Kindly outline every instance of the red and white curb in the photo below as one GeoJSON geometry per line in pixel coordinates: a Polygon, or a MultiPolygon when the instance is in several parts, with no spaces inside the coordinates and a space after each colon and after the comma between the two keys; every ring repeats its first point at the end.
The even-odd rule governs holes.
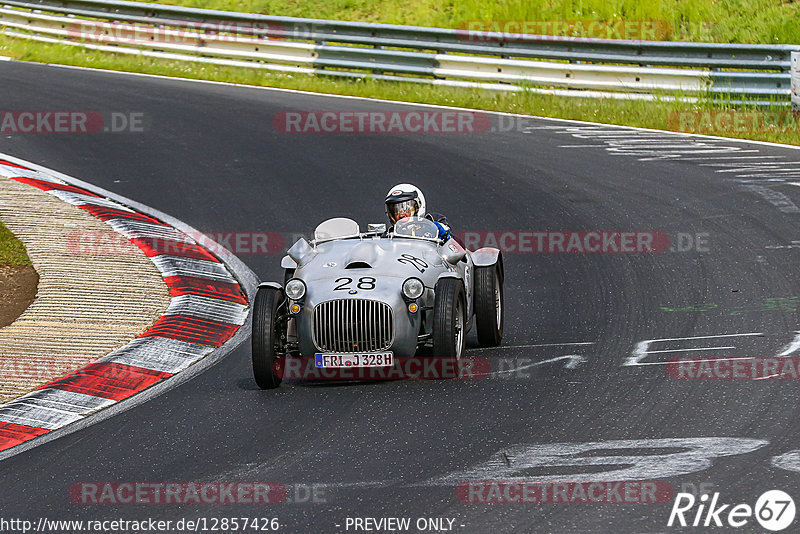
{"type": "Polygon", "coordinates": [[[127,345],[65,376],[42,385],[37,390],[0,406],[0,452],[84,419],[88,416],[109,407],[185,370],[225,345],[246,323],[249,311],[247,292],[223,261],[175,225],[96,192],[79,181],[8,156],[0,155],[0,171],[11,179],[38,188],[82,209],[103,221],[138,247],[157,266],[169,291],[171,301],[167,310],[152,326],[127,345]]]}

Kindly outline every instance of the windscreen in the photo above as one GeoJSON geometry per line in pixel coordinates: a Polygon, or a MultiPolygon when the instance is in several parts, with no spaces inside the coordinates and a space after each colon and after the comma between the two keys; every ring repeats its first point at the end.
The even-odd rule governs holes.
{"type": "Polygon", "coordinates": [[[438,239],[438,228],[433,222],[428,219],[417,217],[408,217],[398,221],[394,228],[394,235],[401,236],[428,239],[438,239]]]}
{"type": "Polygon", "coordinates": [[[326,241],[336,239],[358,236],[360,232],[358,223],[348,218],[332,218],[318,225],[314,232],[314,241],[326,241]]]}

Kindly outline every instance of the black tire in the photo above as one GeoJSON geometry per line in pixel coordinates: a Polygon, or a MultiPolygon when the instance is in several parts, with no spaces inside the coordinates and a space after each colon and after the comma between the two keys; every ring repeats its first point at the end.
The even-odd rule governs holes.
{"type": "Polygon", "coordinates": [[[456,278],[443,278],[437,282],[435,289],[433,335],[433,353],[435,357],[459,360],[465,348],[466,332],[466,308],[465,293],[462,281],[456,278]]]}
{"type": "Polygon", "coordinates": [[[257,384],[261,389],[270,389],[277,388],[281,383],[285,361],[286,323],[280,316],[280,307],[285,301],[282,291],[271,287],[259,287],[253,303],[252,352],[252,361],[254,377],[257,384]]]}
{"type": "Polygon", "coordinates": [[[475,268],[474,291],[475,289],[474,302],[476,320],[477,336],[479,343],[483,346],[498,346],[502,341],[504,319],[503,282],[500,264],[493,266],[475,268]]]}

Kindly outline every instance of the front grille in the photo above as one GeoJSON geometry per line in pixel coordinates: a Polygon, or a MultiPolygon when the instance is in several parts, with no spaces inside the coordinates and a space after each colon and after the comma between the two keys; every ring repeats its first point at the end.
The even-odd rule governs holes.
{"type": "Polygon", "coordinates": [[[393,310],[388,304],[378,301],[362,299],[340,299],[320,303],[314,308],[312,333],[314,343],[318,350],[327,352],[348,353],[381,351],[390,348],[394,338],[394,323],[393,310]]]}

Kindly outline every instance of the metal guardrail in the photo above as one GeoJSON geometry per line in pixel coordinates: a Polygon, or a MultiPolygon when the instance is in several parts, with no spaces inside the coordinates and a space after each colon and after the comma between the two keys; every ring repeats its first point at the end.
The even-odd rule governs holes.
{"type": "Polygon", "coordinates": [[[791,57],[791,103],[792,111],[800,113],[800,52],[792,52],[791,57]]]}
{"type": "Polygon", "coordinates": [[[791,55],[800,45],[753,45],[589,39],[489,32],[282,17],[115,0],[4,0],[0,9],[0,24],[10,36],[82,46],[91,49],[229,65],[241,65],[283,71],[386,79],[511,90],[527,87],[551,87],[569,89],[571,94],[589,94],[585,90],[628,93],[679,92],[696,95],[727,95],[736,101],[760,102],[767,100],[791,101],[791,55]],[[129,32],[125,38],[118,35],[127,25],[129,32]]]}

